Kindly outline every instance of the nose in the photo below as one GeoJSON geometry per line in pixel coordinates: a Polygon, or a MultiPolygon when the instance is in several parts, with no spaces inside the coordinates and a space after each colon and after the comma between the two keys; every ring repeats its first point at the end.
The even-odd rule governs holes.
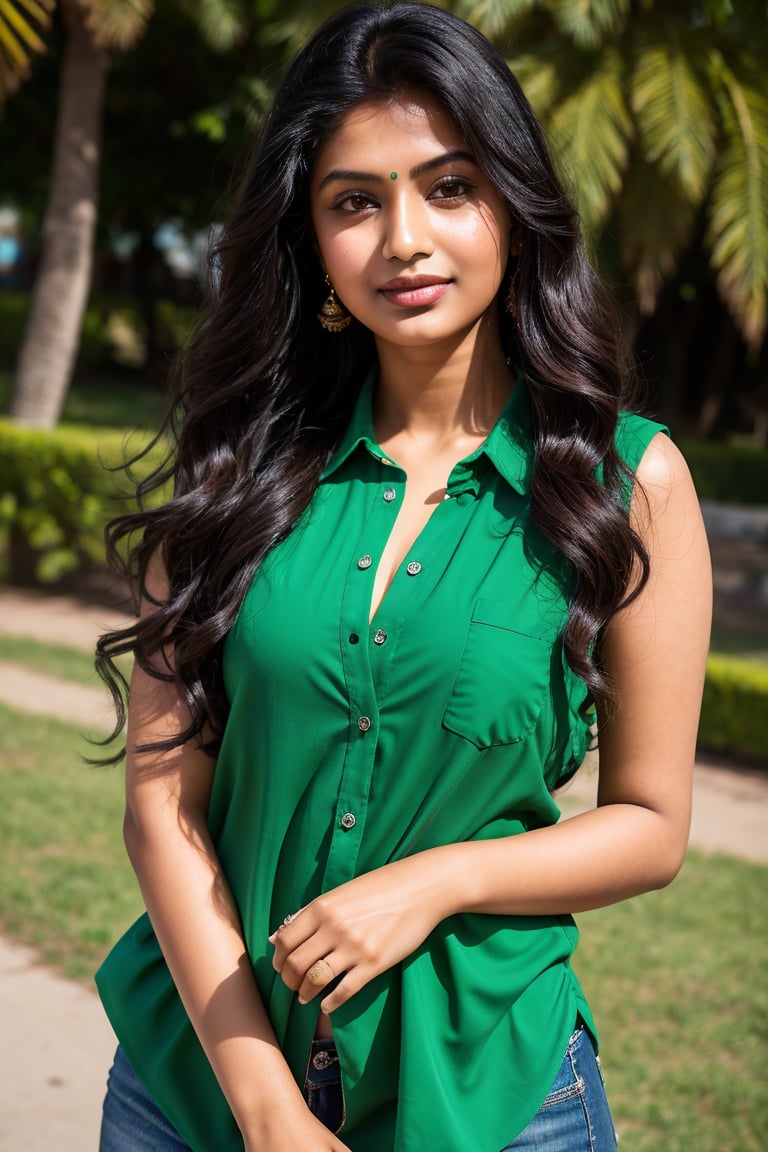
{"type": "Polygon", "coordinates": [[[385,230],[382,248],[385,259],[408,262],[419,256],[423,257],[431,255],[433,251],[433,244],[430,233],[427,207],[420,193],[403,188],[392,202],[385,219],[385,230]]]}

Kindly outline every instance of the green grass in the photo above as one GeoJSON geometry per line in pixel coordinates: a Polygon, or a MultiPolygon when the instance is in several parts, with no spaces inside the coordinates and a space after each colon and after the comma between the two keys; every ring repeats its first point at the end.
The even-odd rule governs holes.
{"type": "Polygon", "coordinates": [[[49,644],[29,639],[0,634],[0,661],[17,664],[30,670],[83,684],[97,686],[101,684],[94,667],[93,655],[83,651],[49,644]]]}
{"type": "MultiPolygon", "coordinates": [[[[11,636],[0,633],[0,662],[12,663],[33,671],[69,681],[100,688],[104,687],[94,667],[94,655],[88,652],[20,637],[11,636]]],[[[115,662],[125,677],[129,678],[132,665],[132,656],[127,654],[117,658],[115,662]]]]}
{"type": "Polygon", "coordinates": [[[44,959],[71,977],[88,981],[113,941],[141,910],[140,897],[122,846],[122,772],[118,769],[94,768],[81,759],[95,752],[76,729],[44,718],[22,716],[0,706],[0,892],[0,930],[38,949],[44,959]]]}
{"type": "MultiPolygon", "coordinates": [[[[121,428],[154,430],[159,426],[167,405],[166,399],[157,388],[146,383],[141,377],[111,376],[105,374],[100,376],[78,376],[73,382],[66,399],[61,422],[65,424],[75,424],[107,428],[121,428]]],[[[0,375],[0,414],[9,412],[13,386],[13,375],[4,370],[0,375]]]]}
{"type": "MultiPolygon", "coordinates": [[[[722,856],[706,857],[691,851],[679,878],[670,888],[579,917],[581,940],[575,965],[597,1017],[604,1069],[623,1152],[762,1152],[768,1128],[768,1103],[764,1074],[768,1028],[768,983],[765,978],[768,936],[768,869],[722,856]]],[[[17,715],[0,707],[0,889],[3,893],[0,930],[40,949],[44,959],[77,979],[88,980],[110,945],[142,908],[121,842],[122,776],[120,769],[94,769],[78,758],[90,750],[78,733],[62,724],[17,715]]]]}
{"type": "Polygon", "coordinates": [[[670,888],[578,917],[582,937],[575,964],[597,1018],[604,1070],[623,1152],[763,1152],[768,1125],[768,1100],[764,1072],[768,1049],[768,985],[765,978],[768,944],[768,869],[725,857],[705,857],[691,850],[680,876],[670,888]]]}

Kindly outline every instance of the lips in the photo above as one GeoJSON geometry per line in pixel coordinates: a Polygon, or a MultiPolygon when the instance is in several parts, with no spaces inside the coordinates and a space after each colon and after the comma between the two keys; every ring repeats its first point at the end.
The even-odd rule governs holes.
{"type": "Polygon", "coordinates": [[[396,277],[379,289],[380,294],[392,304],[402,307],[418,307],[430,304],[443,296],[450,286],[452,281],[448,278],[433,276],[396,277]]]}

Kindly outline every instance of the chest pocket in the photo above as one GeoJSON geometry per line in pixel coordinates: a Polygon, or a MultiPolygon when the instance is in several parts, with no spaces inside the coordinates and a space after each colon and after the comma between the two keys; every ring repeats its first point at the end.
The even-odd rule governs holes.
{"type": "Polygon", "coordinates": [[[548,695],[553,641],[551,633],[542,638],[517,630],[514,625],[520,618],[520,610],[508,602],[479,599],[474,607],[460,666],[442,721],[444,727],[471,742],[480,749],[522,741],[533,727],[548,695]]]}

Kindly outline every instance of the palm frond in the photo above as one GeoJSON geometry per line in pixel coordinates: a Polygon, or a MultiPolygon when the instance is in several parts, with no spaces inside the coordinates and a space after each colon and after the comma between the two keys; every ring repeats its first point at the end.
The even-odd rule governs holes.
{"type": "Polygon", "coordinates": [[[242,0],[183,0],[182,8],[189,15],[209,45],[215,49],[225,51],[244,38],[248,25],[248,18],[242,0]]]}
{"type": "MultiPolygon", "coordinates": [[[[552,110],[560,88],[563,74],[564,54],[562,47],[555,51],[547,51],[543,49],[537,52],[523,53],[507,61],[509,67],[517,79],[533,109],[538,117],[545,120],[552,110]]],[[[568,55],[573,54],[567,49],[568,55]]]]}
{"type": "Polygon", "coordinates": [[[459,0],[452,7],[456,14],[475,26],[486,36],[492,40],[500,37],[508,31],[513,23],[541,4],[541,0],[459,0]]]}
{"type": "Polygon", "coordinates": [[[566,94],[546,123],[550,133],[555,156],[560,158],[576,195],[585,231],[588,237],[594,237],[610,211],[613,199],[620,192],[623,172],[627,162],[629,145],[634,129],[624,95],[624,65],[619,53],[612,49],[606,49],[594,59],[592,68],[578,84],[566,94]]]}
{"type": "Polygon", "coordinates": [[[599,47],[606,37],[618,34],[623,27],[630,10],[630,0],[556,0],[550,6],[558,27],[578,48],[593,49],[599,47]]]}
{"type": "Polygon", "coordinates": [[[689,198],[681,192],[679,185],[646,160],[636,148],[625,177],[623,191],[618,203],[618,217],[622,263],[629,270],[641,311],[648,315],[653,312],[658,294],[665,281],[674,275],[681,254],[691,239],[696,219],[696,211],[689,198]]]}
{"type": "Polygon", "coordinates": [[[759,70],[727,62],[718,54],[716,64],[721,84],[720,108],[725,134],[724,145],[716,165],[709,204],[708,242],[711,247],[711,262],[717,273],[718,288],[749,343],[756,347],[765,333],[768,301],[768,96],[765,91],[764,78],[759,70]]]}
{"type": "Polygon", "coordinates": [[[31,52],[44,52],[45,46],[38,30],[46,29],[50,21],[49,13],[53,6],[53,0],[0,0],[0,108],[6,96],[16,89],[19,83],[27,74],[31,52]]]}
{"type": "Polygon", "coordinates": [[[96,41],[105,46],[119,50],[127,50],[134,46],[144,34],[148,20],[154,9],[153,0],[82,0],[88,11],[88,24],[96,41]]]}
{"type": "Polygon", "coordinates": [[[662,172],[674,179],[695,204],[700,202],[705,192],[716,150],[716,130],[713,104],[697,67],[698,45],[680,36],[676,30],[670,29],[667,36],[641,41],[631,81],[631,101],[644,153],[648,161],[659,166],[662,172]]]}

